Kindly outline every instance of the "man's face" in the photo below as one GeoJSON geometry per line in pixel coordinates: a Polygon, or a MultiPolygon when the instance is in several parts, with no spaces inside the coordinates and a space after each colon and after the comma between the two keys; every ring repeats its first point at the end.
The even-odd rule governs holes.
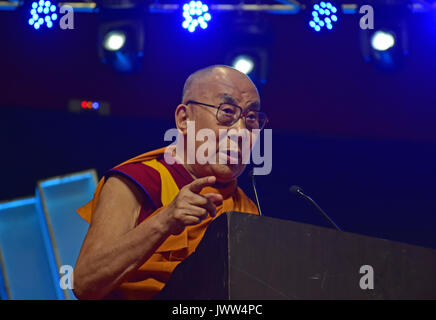
{"type": "MultiPolygon", "coordinates": [[[[231,144],[225,141],[220,141],[219,129],[227,130],[232,128],[237,130],[246,129],[245,119],[241,117],[238,121],[229,127],[220,123],[217,119],[217,109],[197,104],[189,104],[187,107],[190,120],[195,122],[195,132],[206,128],[210,129],[215,133],[216,141],[216,151],[215,155],[208,155],[216,158],[215,164],[206,163],[202,165],[197,163],[188,165],[188,169],[194,176],[199,177],[211,175],[216,176],[218,182],[225,183],[233,180],[241,174],[246,167],[242,162],[242,139],[239,139],[239,144],[231,144]],[[223,143],[228,143],[229,148],[239,152],[237,164],[231,164],[229,154],[219,153],[219,145],[223,143]],[[225,164],[219,164],[219,157],[227,160],[225,164]]],[[[231,103],[240,106],[244,112],[248,110],[254,110],[258,111],[260,107],[260,99],[256,88],[250,80],[244,75],[235,70],[228,68],[217,68],[203,78],[193,83],[189,94],[187,100],[193,100],[211,105],[218,106],[222,103],[231,103]]],[[[205,142],[201,141],[195,141],[195,151],[205,142]]],[[[249,136],[250,140],[250,151],[254,140],[249,136]]],[[[225,139],[230,140],[227,136],[225,139]]]]}

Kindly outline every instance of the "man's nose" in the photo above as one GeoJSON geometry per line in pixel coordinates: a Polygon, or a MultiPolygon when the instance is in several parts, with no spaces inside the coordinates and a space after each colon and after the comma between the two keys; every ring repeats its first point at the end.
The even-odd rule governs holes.
{"type": "Polygon", "coordinates": [[[233,136],[237,137],[238,143],[240,145],[241,145],[243,140],[246,139],[250,139],[250,146],[251,144],[251,137],[247,128],[246,127],[245,118],[241,117],[238,121],[233,124],[230,129],[234,129],[235,131],[230,130],[229,135],[229,139],[233,136]]]}
{"type": "Polygon", "coordinates": [[[241,117],[233,124],[232,128],[239,130],[242,129],[246,129],[245,118],[241,117]]]}

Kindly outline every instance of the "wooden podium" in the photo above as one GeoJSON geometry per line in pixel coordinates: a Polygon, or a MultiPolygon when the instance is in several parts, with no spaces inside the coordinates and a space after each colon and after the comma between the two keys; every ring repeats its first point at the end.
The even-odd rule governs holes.
{"type": "Polygon", "coordinates": [[[222,215],[210,225],[196,251],[176,267],[168,283],[155,299],[189,300],[194,299],[218,299],[222,300],[239,299],[413,299],[436,299],[436,250],[319,227],[290,221],[252,215],[236,212],[230,212],[222,215]],[[373,289],[369,288],[371,271],[361,270],[362,266],[371,266],[373,273],[373,289]]]}

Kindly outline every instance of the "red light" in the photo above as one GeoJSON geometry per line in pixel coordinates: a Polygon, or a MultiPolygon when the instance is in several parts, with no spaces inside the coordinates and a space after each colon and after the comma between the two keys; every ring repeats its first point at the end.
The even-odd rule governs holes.
{"type": "Polygon", "coordinates": [[[86,107],[87,109],[87,102],[86,101],[82,101],[81,106],[81,107],[85,109],[86,107]]]}

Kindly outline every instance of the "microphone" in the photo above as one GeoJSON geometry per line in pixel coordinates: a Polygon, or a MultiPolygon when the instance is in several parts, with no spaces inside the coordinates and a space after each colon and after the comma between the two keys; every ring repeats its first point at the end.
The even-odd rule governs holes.
{"type": "Polygon", "coordinates": [[[342,231],[333,221],[318,205],[312,198],[305,194],[301,188],[298,186],[294,185],[289,189],[291,193],[297,196],[299,196],[299,195],[303,197],[311,203],[330,223],[330,224],[334,226],[334,228],[338,230],[338,231],[342,231]]]}
{"type": "Polygon", "coordinates": [[[258,209],[260,216],[263,216],[261,210],[257,193],[255,181],[254,174],[254,169],[252,169],[251,171],[250,169],[250,174],[253,188],[257,204],[258,209]]]}

